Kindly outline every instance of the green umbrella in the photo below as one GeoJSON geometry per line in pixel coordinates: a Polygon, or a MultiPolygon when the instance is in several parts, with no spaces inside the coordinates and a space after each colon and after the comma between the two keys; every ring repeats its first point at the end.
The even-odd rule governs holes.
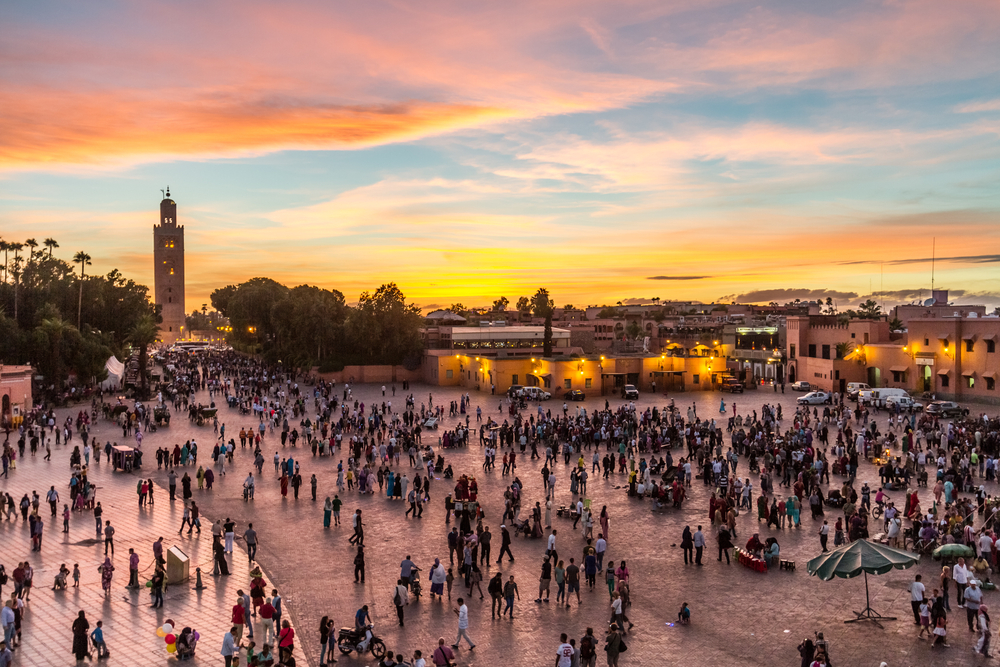
{"type": "Polygon", "coordinates": [[[958,557],[970,558],[974,557],[975,553],[971,547],[956,543],[946,544],[940,546],[933,551],[933,556],[935,559],[948,558],[960,558],[958,557]]]}
{"type": "Polygon", "coordinates": [[[845,545],[810,560],[807,564],[808,573],[826,581],[835,577],[852,578],[864,572],[866,588],[866,608],[860,612],[854,612],[857,617],[845,622],[855,622],[861,620],[873,620],[877,625],[879,620],[895,620],[895,617],[883,617],[871,608],[867,577],[869,573],[878,575],[886,573],[894,569],[908,569],[919,562],[920,555],[862,539],[845,545]]]}

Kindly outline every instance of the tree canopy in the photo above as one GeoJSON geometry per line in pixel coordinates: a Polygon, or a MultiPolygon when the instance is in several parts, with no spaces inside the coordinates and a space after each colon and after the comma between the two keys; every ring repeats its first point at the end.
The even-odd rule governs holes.
{"type": "Polygon", "coordinates": [[[422,317],[417,305],[407,303],[404,295],[394,283],[383,284],[374,293],[362,292],[355,307],[348,306],[341,292],[308,285],[289,288],[267,278],[254,278],[246,282],[217,289],[211,296],[212,305],[229,319],[232,330],[228,337],[236,349],[263,354],[267,359],[299,366],[318,365],[322,368],[333,369],[349,364],[398,364],[417,367],[423,347],[420,332],[422,317]]]}

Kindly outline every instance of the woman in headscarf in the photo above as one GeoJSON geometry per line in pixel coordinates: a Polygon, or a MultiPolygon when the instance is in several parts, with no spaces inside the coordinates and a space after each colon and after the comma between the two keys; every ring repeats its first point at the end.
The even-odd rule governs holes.
{"type": "Polygon", "coordinates": [[[110,592],[112,580],[112,574],[115,569],[109,557],[106,557],[104,563],[98,568],[102,576],[102,587],[104,590],[106,595],[110,595],[110,592]]]}
{"type": "Polygon", "coordinates": [[[601,530],[603,538],[607,541],[609,538],[609,518],[607,508],[605,504],[602,508],[599,520],[601,526],[601,530]]]}
{"type": "Polygon", "coordinates": [[[79,613],[78,618],[74,620],[72,627],[73,637],[72,652],[76,657],[77,661],[82,661],[85,657],[90,658],[91,656],[88,644],[88,637],[89,623],[85,617],[85,613],[82,609],[79,613]]]}
{"type": "Polygon", "coordinates": [[[430,593],[432,597],[436,594],[440,598],[443,596],[444,586],[447,577],[447,573],[439,558],[435,558],[435,562],[430,571],[429,576],[431,583],[430,593]]]}
{"type": "Polygon", "coordinates": [[[193,657],[196,643],[191,627],[184,627],[176,641],[176,653],[178,660],[187,660],[193,657]]]}
{"type": "Polygon", "coordinates": [[[990,618],[988,614],[988,606],[981,603],[978,614],[978,620],[980,628],[980,637],[976,645],[975,650],[979,653],[987,657],[991,657],[989,650],[990,646],[991,634],[990,618]]]}

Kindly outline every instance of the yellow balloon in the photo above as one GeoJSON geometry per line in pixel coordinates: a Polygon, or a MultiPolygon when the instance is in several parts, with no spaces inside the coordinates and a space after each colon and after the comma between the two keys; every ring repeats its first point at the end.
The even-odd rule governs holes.
{"type": "Polygon", "coordinates": [[[160,628],[157,628],[156,633],[157,637],[162,638],[166,636],[166,634],[161,626],[160,628]]]}
{"type": "Polygon", "coordinates": [[[176,652],[176,644],[169,644],[171,645],[167,645],[167,649],[168,653],[172,653],[171,654],[176,652]]]}

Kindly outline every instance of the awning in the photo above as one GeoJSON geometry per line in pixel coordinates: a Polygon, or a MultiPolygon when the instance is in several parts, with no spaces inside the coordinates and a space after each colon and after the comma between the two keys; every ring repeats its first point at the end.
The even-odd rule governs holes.
{"type": "Polygon", "coordinates": [[[994,371],[994,372],[983,373],[983,377],[986,378],[990,378],[997,379],[1000,374],[1000,373],[994,371]]]}
{"type": "Polygon", "coordinates": [[[534,376],[539,378],[540,379],[549,379],[553,376],[552,375],[551,373],[536,373],[532,372],[534,373],[529,373],[530,376],[534,376]]]}
{"type": "Polygon", "coordinates": [[[888,369],[892,372],[906,372],[909,370],[908,366],[893,366],[888,369]]]}
{"type": "Polygon", "coordinates": [[[967,340],[976,341],[978,337],[978,335],[974,333],[969,333],[967,334],[963,334],[962,336],[962,340],[967,340]]]}
{"type": "Polygon", "coordinates": [[[973,377],[976,375],[975,371],[967,370],[962,373],[963,377],[973,377]]]}
{"type": "Polygon", "coordinates": [[[939,333],[937,337],[941,340],[949,340],[953,337],[951,333],[939,333]]]}
{"type": "Polygon", "coordinates": [[[937,375],[949,375],[951,374],[951,370],[949,369],[939,369],[937,373],[937,375]]]}
{"type": "Polygon", "coordinates": [[[995,333],[994,334],[984,335],[982,339],[985,341],[996,341],[1000,335],[999,335],[995,333]]]}

